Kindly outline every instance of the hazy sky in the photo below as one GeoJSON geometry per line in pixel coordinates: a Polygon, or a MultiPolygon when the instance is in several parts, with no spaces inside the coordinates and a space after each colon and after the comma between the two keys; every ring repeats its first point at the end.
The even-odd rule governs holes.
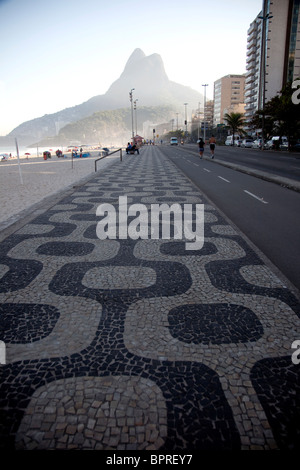
{"type": "Polygon", "coordinates": [[[204,93],[203,84],[207,83],[207,98],[213,98],[213,82],[230,73],[245,74],[246,62],[247,30],[261,9],[262,0],[76,0],[0,0],[1,39],[0,56],[1,73],[0,80],[0,135],[5,135],[22,122],[81,103],[94,96],[104,94],[112,83],[119,78],[130,55],[137,48],[142,49],[147,56],[157,52],[161,56],[169,79],[204,93]]]}

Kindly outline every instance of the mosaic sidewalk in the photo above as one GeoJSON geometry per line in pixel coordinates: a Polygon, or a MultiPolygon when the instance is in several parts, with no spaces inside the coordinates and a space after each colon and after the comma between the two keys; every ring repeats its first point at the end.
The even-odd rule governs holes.
{"type": "Polygon", "coordinates": [[[164,452],[211,449],[224,450],[255,449],[293,449],[300,445],[300,366],[292,362],[292,343],[300,338],[300,305],[297,299],[241,236],[157,147],[144,147],[139,156],[127,156],[75,189],[52,207],[9,235],[0,245],[0,339],[6,343],[6,364],[0,366],[0,448],[5,449],[29,449],[157,450],[164,452]],[[108,203],[117,207],[119,196],[127,196],[129,204],[205,204],[205,243],[200,251],[185,251],[185,240],[98,240],[96,233],[97,217],[96,210],[100,203],[108,203]]]}

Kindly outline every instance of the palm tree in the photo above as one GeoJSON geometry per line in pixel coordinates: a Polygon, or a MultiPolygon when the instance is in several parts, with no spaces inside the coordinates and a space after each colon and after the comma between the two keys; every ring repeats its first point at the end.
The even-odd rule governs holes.
{"type": "Polygon", "coordinates": [[[231,112],[230,114],[226,113],[224,116],[225,121],[232,131],[233,139],[233,146],[234,144],[234,137],[236,132],[240,133],[244,133],[243,128],[245,122],[244,119],[244,115],[241,113],[237,113],[231,112]]]}

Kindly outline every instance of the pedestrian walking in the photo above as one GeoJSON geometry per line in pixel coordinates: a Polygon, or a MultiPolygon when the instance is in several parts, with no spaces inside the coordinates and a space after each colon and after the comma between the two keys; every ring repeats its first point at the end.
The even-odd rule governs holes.
{"type": "Polygon", "coordinates": [[[204,146],[205,144],[202,138],[201,137],[198,141],[199,149],[200,157],[202,160],[204,150],[204,146]]]}
{"type": "Polygon", "coordinates": [[[215,138],[213,134],[209,140],[210,147],[211,153],[211,157],[213,160],[214,156],[214,152],[216,143],[216,139],[215,138]]]}

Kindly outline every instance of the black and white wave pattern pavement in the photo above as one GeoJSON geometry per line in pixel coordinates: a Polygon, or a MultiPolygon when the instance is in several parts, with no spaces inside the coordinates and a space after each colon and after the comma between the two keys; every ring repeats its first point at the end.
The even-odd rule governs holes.
{"type": "Polygon", "coordinates": [[[51,208],[7,237],[0,245],[0,338],[7,346],[6,365],[0,365],[1,449],[121,449],[162,451],[217,449],[290,449],[300,445],[300,366],[291,362],[291,343],[300,337],[299,302],[242,237],[163,154],[157,147],[145,147],[139,155],[126,157],[75,190],[51,208]],[[96,209],[101,202],[117,206],[120,195],[128,196],[128,204],[141,203],[149,206],[153,203],[205,203],[205,243],[200,251],[186,251],[184,240],[99,240],[96,235],[96,209]]]}

